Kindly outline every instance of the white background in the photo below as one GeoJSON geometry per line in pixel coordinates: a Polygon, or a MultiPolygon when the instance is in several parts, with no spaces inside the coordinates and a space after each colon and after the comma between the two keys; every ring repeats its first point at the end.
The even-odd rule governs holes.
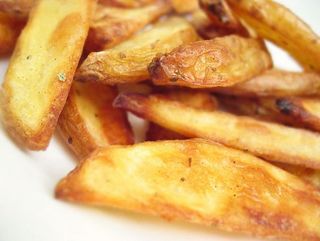
{"type": "MultiPolygon", "coordinates": [[[[5,133],[2,126],[0,126],[0,241],[87,241],[92,240],[96,241],[109,240],[166,240],[185,241],[190,240],[203,241],[208,240],[212,241],[217,240],[221,241],[234,240],[259,240],[249,238],[245,236],[236,236],[220,232],[211,227],[205,227],[177,222],[167,222],[158,218],[134,214],[111,209],[101,209],[62,202],[54,198],[54,188],[57,182],[75,167],[75,160],[72,154],[66,148],[56,135],[45,152],[31,152],[23,150],[16,146],[5,133]]],[[[319,15],[320,7],[320,0],[282,0],[281,2],[291,9],[306,22],[313,27],[315,32],[320,33],[320,19],[319,15]]],[[[300,68],[283,52],[272,46],[272,52],[276,66],[291,70],[296,70],[300,68]]],[[[0,64],[0,84],[8,62],[4,59],[0,64]]]]}

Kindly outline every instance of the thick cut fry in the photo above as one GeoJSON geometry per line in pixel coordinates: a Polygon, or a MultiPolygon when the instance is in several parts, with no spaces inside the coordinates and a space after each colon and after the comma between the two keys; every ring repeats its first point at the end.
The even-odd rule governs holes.
{"type": "Polygon", "coordinates": [[[201,7],[206,13],[211,20],[213,25],[218,28],[223,29],[231,34],[238,34],[244,36],[249,36],[249,34],[245,27],[243,26],[239,20],[235,17],[230,8],[225,0],[199,0],[200,5],[201,7]]]}
{"type": "Polygon", "coordinates": [[[117,90],[111,86],[101,85],[94,83],[82,83],[74,82],[63,110],[59,118],[58,125],[61,134],[68,145],[75,153],[79,159],[83,159],[99,147],[115,144],[134,144],[133,135],[127,119],[126,113],[119,109],[112,107],[112,103],[117,94],[117,90]]]}
{"type": "Polygon", "coordinates": [[[320,95],[320,77],[317,73],[309,72],[303,72],[303,73],[283,71],[284,70],[271,69],[273,70],[268,70],[262,74],[246,82],[237,84],[231,87],[213,89],[212,91],[227,94],[241,96],[253,97],[258,96],[280,97],[293,96],[305,96],[320,95]]]}
{"type": "Polygon", "coordinates": [[[184,13],[189,13],[198,9],[199,7],[198,0],[170,0],[173,7],[176,12],[181,14],[184,13]]]}
{"type": "Polygon", "coordinates": [[[213,226],[229,232],[240,232],[257,236],[283,238],[289,240],[320,240],[320,195],[318,191],[298,178],[249,154],[228,148],[215,143],[199,139],[191,140],[148,142],[128,147],[115,146],[102,149],[91,156],[59,183],[56,189],[56,196],[65,200],[101,206],[109,206],[159,216],[170,219],[180,219],[190,222],[213,226]]]}
{"type": "Polygon", "coordinates": [[[96,81],[107,84],[116,84],[121,83],[136,82],[148,79],[149,76],[147,68],[150,63],[155,56],[162,53],[166,53],[170,51],[181,44],[191,42],[197,40],[198,36],[192,26],[187,21],[182,18],[177,17],[173,17],[157,24],[150,30],[143,32],[120,44],[111,49],[90,54],[78,70],[76,75],[76,79],[84,81],[96,81]]]}
{"type": "Polygon", "coordinates": [[[89,26],[89,22],[93,1],[89,0],[70,0],[68,1],[58,0],[52,1],[41,1],[34,7],[28,22],[19,38],[8,68],[3,86],[2,97],[2,101],[4,113],[4,121],[10,134],[28,148],[36,150],[46,148],[54,130],[59,115],[62,110],[66,100],[74,73],[80,57],[89,26]]]}
{"type": "Polygon", "coordinates": [[[316,98],[289,97],[284,98],[263,98],[259,99],[260,105],[264,106],[264,108],[269,108],[270,110],[283,117],[283,119],[287,118],[293,123],[299,123],[308,128],[313,130],[320,131],[320,99],[316,98]]]}
{"type": "Polygon", "coordinates": [[[1,56],[6,55],[12,52],[14,48],[17,39],[25,22],[24,20],[21,20],[14,17],[9,16],[8,14],[0,13],[0,54],[1,56]]]}
{"type": "Polygon", "coordinates": [[[320,71],[320,38],[314,33],[310,27],[285,7],[271,0],[226,0],[238,16],[242,18],[251,26],[255,29],[260,36],[273,42],[286,50],[302,64],[307,69],[318,71],[320,71]]]}
{"type": "Polygon", "coordinates": [[[170,6],[167,4],[161,1],[145,7],[129,9],[109,7],[98,5],[98,6],[92,21],[87,39],[86,48],[89,52],[98,51],[109,48],[129,38],[136,32],[141,29],[145,26],[170,10],[170,6]]]}
{"type": "Polygon", "coordinates": [[[255,39],[248,39],[233,35],[224,37],[200,41],[183,45],[175,49],[171,52],[155,58],[148,68],[153,81],[157,85],[176,85],[194,88],[206,88],[222,86],[228,86],[248,80],[264,71],[272,66],[271,58],[259,41],[255,39]]]}
{"type": "MultiPolygon", "coordinates": [[[[195,108],[204,110],[208,110],[208,111],[217,109],[218,105],[217,100],[211,95],[209,93],[191,90],[166,90],[165,95],[170,99],[178,101],[187,105],[195,108]]],[[[149,126],[148,130],[146,134],[146,139],[151,141],[156,140],[171,140],[186,139],[186,137],[177,133],[162,127],[156,124],[151,122],[149,126]]]]}
{"type": "Polygon", "coordinates": [[[217,111],[212,112],[195,109],[177,102],[156,95],[152,95],[148,97],[136,94],[122,94],[115,100],[114,105],[121,108],[128,110],[141,117],[151,121],[164,127],[189,137],[200,137],[213,140],[234,148],[248,151],[267,160],[300,165],[316,169],[320,169],[320,135],[305,130],[292,128],[284,126],[261,121],[247,117],[241,117],[223,112],[217,111]]]}
{"type": "Polygon", "coordinates": [[[132,8],[145,6],[148,4],[150,4],[155,2],[158,0],[99,0],[99,4],[100,3],[107,6],[119,7],[132,8]]]}
{"type": "Polygon", "coordinates": [[[34,4],[35,4],[36,0],[0,0],[0,11],[12,15],[20,17],[26,17],[29,13],[34,4]]]}

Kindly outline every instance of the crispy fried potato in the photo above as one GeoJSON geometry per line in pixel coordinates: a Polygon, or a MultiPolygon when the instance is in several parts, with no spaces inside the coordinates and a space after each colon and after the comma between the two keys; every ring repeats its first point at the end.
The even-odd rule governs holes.
{"type": "Polygon", "coordinates": [[[106,7],[102,5],[98,5],[90,27],[90,28],[86,44],[86,49],[90,52],[98,51],[109,48],[129,38],[136,32],[141,29],[145,26],[170,10],[170,6],[162,1],[160,2],[158,2],[148,6],[139,8],[127,9],[122,8],[106,7]]]}
{"type": "Polygon", "coordinates": [[[213,89],[213,91],[225,94],[240,96],[254,97],[257,96],[282,97],[293,96],[305,96],[320,95],[320,77],[317,73],[309,72],[305,72],[301,73],[297,72],[291,72],[275,69],[271,69],[273,70],[268,70],[260,75],[255,77],[250,80],[246,82],[240,83],[230,87],[213,89]]]}
{"type": "Polygon", "coordinates": [[[249,35],[248,31],[235,16],[232,12],[230,8],[225,0],[199,0],[200,6],[206,13],[211,20],[213,25],[217,28],[223,29],[230,34],[238,34],[242,36],[248,37],[249,35]]]}
{"type": "Polygon", "coordinates": [[[100,3],[107,6],[119,7],[132,8],[145,6],[149,4],[151,4],[157,1],[158,0],[99,0],[99,4],[100,3]]]}
{"type": "Polygon", "coordinates": [[[307,69],[318,71],[320,71],[320,38],[313,32],[311,28],[288,9],[280,4],[270,0],[226,0],[238,16],[242,18],[251,26],[255,29],[260,36],[269,40],[288,51],[296,59],[307,69]]]}
{"type": "Polygon", "coordinates": [[[298,129],[261,121],[248,117],[242,117],[219,111],[208,111],[198,110],[182,104],[157,95],[151,95],[147,97],[137,94],[122,94],[115,100],[114,105],[132,112],[137,115],[188,137],[200,137],[210,139],[221,143],[227,146],[247,151],[252,153],[267,160],[300,165],[316,169],[320,169],[320,135],[306,130],[298,129]]]}
{"type": "Polygon", "coordinates": [[[170,0],[173,7],[176,12],[181,14],[184,13],[189,13],[198,9],[199,7],[199,5],[198,0],[170,0]]]}
{"type": "Polygon", "coordinates": [[[1,56],[6,55],[12,52],[14,48],[17,39],[25,23],[25,21],[8,15],[9,14],[0,13],[0,54],[1,56]]]}
{"type": "Polygon", "coordinates": [[[312,186],[305,183],[296,177],[251,155],[212,142],[198,139],[191,140],[148,142],[128,147],[115,146],[102,149],[93,154],[58,184],[56,188],[56,197],[69,201],[100,206],[109,206],[137,212],[155,215],[170,219],[179,219],[190,222],[213,226],[222,230],[233,232],[240,232],[257,236],[282,238],[290,240],[319,240],[320,236],[320,193],[312,186]]]}
{"type": "Polygon", "coordinates": [[[37,0],[0,0],[0,11],[15,16],[22,17],[26,17],[29,13],[36,1],[37,0]]]}
{"type": "Polygon", "coordinates": [[[228,86],[248,80],[264,71],[272,66],[272,61],[269,55],[259,41],[254,39],[249,39],[234,35],[224,37],[200,41],[183,45],[175,49],[171,52],[158,57],[153,60],[149,67],[149,72],[155,85],[173,85],[184,86],[192,88],[206,88],[222,86],[228,86]]]}
{"type": "Polygon", "coordinates": [[[112,103],[117,94],[116,88],[104,85],[93,83],[84,83],[74,82],[70,92],[65,106],[59,118],[58,127],[63,138],[69,146],[75,153],[79,159],[83,159],[99,147],[116,144],[123,145],[134,144],[133,134],[125,112],[119,109],[112,107],[112,103]]]}
{"type": "Polygon", "coordinates": [[[320,131],[320,99],[316,98],[291,97],[284,97],[282,98],[263,98],[259,99],[260,105],[264,106],[264,108],[269,108],[270,110],[283,117],[283,119],[287,118],[293,123],[301,124],[305,127],[313,130],[320,131]]]}
{"type": "Polygon", "coordinates": [[[76,76],[76,80],[87,81],[95,81],[111,85],[115,84],[142,81],[148,79],[149,76],[147,68],[149,64],[156,55],[161,53],[165,53],[170,51],[181,44],[191,42],[197,40],[198,36],[192,26],[187,21],[182,18],[177,17],[173,17],[155,25],[152,29],[141,33],[122,43],[110,49],[103,51],[90,54],[78,70],[76,76]]]}
{"type": "Polygon", "coordinates": [[[280,163],[273,163],[273,164],[296,176],[311,184],[316,188],[320,190],[320,171],[312,169],[299,166],[292,165],[288,164],[280,163]]]}
{"type": "MultiPolygon", "coordinates": [[[[165,93],[166,97],[183,103],[186,105],[196,108],[204,110],[208,110],[208,111],[217,109],[218,105],[217,100],[211,95],[209,93],[191,90],[184,89],[182,90],[166,90],[165,93]]],[[[171,140],[186,139],[186,137],[177,133],[162,127],[156,124],[151,122],[149,126],[148,130],[146,134],[146,139],[151,141],[158,140],[171,140]]]]}
{"type": "Polygon", "coordinates": [[[89,28],[89,22],[93,1],[89,0],[71,0],[67,1],[59,0],[53,1],[41,1],[34,7],[28,22],[19,38],[8,68],[3,86],[2,95],[2,107],[4,111],[4,121],[10,134],[25,147],[35,150],[44,149],[46,148],[54,130],[58,117],[64,106],[78,61],[82,52],[82,48],[89,28]]]}

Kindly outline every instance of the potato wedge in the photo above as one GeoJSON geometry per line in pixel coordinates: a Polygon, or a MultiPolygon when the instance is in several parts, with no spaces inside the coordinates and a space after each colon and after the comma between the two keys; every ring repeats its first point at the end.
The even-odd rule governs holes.
{"type": "Polygon", "coordinates": [[[81,55],[84,42],[88,32],[91,9],[94,2],[91,0],[71,0],[67,1],[59,0],[53,1],[41,1],[34,7],[27,24],[19,38],[5,77],[2,93],[2,102],[4,113],[4,121],[9,133],[19,142],[24,146],[30,149],[37,150],[46,148],[56,125],[59,115],[62,110],[66,100],[74,73],[81,55]]]}
{"type": "Polygon", "coordinates": [[[230,86],[248,80],[264,71],[272,66],[272,61],[269,55],[259,41],[255,39],[249,39],[234,35],[232,35],[210,40],[199,41],[183,45],[175,49],[171,52],[158,57],[153,60],[149,67],[149,72],[155,85],[175,85],[193,88],[208,88],[222,86],[230,86]]]}
{"type": "Polygon", "coordinates": [[[12,52],[13,50],[18,37],[26,21],[18,19],[7,14],[1,13],[0,14],[0,55],[3,56],[8,54],[12,52]]]}
{"type": "Polygon", "coordinates": [[[115,144],[124,145],[133,144],[134,140],[132,131],[127,119],[126,113],[119,109],[112,107],[112,103],[117,94],[116,88],[104,85],[93,83],[84,83],[74,82],[69,94],[66,104],[59,118],[58,124],[58,128],[63,138],[79,159],[83,159],[93,152],[97,148],[115,144]]]}
{"type": "Polygon", "coordinates": [[[278,97],[299,96],[305,96],[320,95],[320,75],[316,73],[312,72],[292,72],[281,70],[275,69],[271,69],[266,71],[260,75],[255,77],[248,81],[241,83],[235,85],[230,87],[213,89],[214,93],[215,92],[232,95],[241,96],[253,97],[258,96],[278,97]]]}
{"type": "Polygon", "coordinates": [[[199,7],[199,5],[198,0],[170,0],[174,10],[178,13],[182,14],[185,13],[189,13],[198,9],[199,7]]]}
{"type": "Polygon", "coordinates": [[[99,4],[100,3],[107,6],[119,7],[132,8],[145,6],[147,5],[155,2],[159,0],[99,0],[99,4]]]}
{"type": "Polygon", "coordinates": [[[106,7],[102,5],[98,5],[93,18],[90,28],[86,44],[86,48],[88,52],[93,52],[103,50],[111,47],[129,38],[136,32],[141,29],[148,24],[158,18],[162,15],[170,11],[170,7],[167,3],[160,1],[155,3],[144,7],[130,9],[110,7],[106,7]]]}
{"type": "Polygon", "coordinates": [[[30,11],[34,5],[36,1],[37,0],[0,0],[0,11],[14,16],[21,17],[27,17],[30,11]]]}
{"type": "Polygon", "coordinates": [[[272,111],[281,116],[288,119],[293,123],[300,123],[307,128],[312,129],[310,130],[320,131],[320,99],[318,98],[289,97],[285,97],[283,98],[263,98],[259,99],[260,105],[264,106],[264,108],[268,108],[272,111]]]}
{"type": "MultiPolygon", "coordinates": [[[[192,107],[204,110],[208,110],[208,111],[217,109],[218,105],[217,100],[213,96],[206,92],[183,89],[184,90],[168,90],[164,91],[165,96],[173,100],[178,101],[192,107]]],[[[154,123],[150,122],[148,130],[146,134],[146,139],[150,141],[161,140],[171,140],[186,139],[186,137],[177,133],[162,127],[154,123]]]]}
{"type": "Polygon", "coordinates": [[[213,26],[217,28],[223,29],[230,34],[238,34],[242,36],[248,37],[250,35],[249,34],[247,30],[236,17],[232,12],[232,11],[225,0],[199,0],[200,6],[206,13],[212,22],[213,26]]]}
{"type": "Polygon", "coordinates": [[[250,234],[256,236],[283,238],[289,240],[320,240],[320,234],[320,193],[313,187],[305,183],[298,178],[253,156],[240,151],[234,150],[212,142],[198,139],[191,140],[148,142],[127,147],[115,146],[102,149],[93,154],[58,184],[56,188],[56,197],[69,201],[100,206],[109,206],[137,212],[155,215],[169,219],[179,219],[190,222],[208,225],[230,232],[250,234]]]}
{"type": "Polygon", "coordinates": [[[110,49],[103,51],[90,54],[78,70],[76,74],[76,79],[83,81],[95,81],[111,85],[115,84],[142,81],[148,79],[149,76],[147,68],[150,63],[155,56],[161,53],[166,53],[170,51],[181,44],[191,42],[197,40],[198,36],[192,26],[185,20],[179,17],[173,17],[155,25],[152,29],[141,33],[122,43],[110,49]]]}
{"type": "Polygon", "coordinates": [[[293,164],[316,169],[320,169],[320,135],[306,130],[298,129],[261,121],[248,117],[242,117],[219,111],[208,111],[198,110],[182,104],[157,95],[151,95],[148,97],[137,94],[122,94],[115,99],[114,106],[125,109],[143,118],[188,137],[199,137],[213,140],[230,147],[247,151],[267,160],[293,164]]]}
{"type": "Polygon", "coordinates": [[[260,36],[269,40],[286,50],[295,58],[307,69],[320,72],[320,38],[313,32],[311,28],[288,9],[275,1],[269,0],[227,0],[232,9],[239,17],[244,19],[249,25],[255,29],[260,36]]]}

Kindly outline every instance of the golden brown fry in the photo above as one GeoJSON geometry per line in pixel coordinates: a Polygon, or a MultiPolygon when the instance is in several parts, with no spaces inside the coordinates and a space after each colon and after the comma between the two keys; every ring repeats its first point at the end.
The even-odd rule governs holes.
{"type": "Polygon", "coordinates": [[[265,72],[244,83],[240,83],[230,87],[213,89],[214,92],[239,96],[255,97],[256,96],[282,97],[293,96],[301,96],[320,95],[320,75],[316,73],[310,72],[304,72],[300,73],[296,72],[290,72],[276,69],[272,69],[265,72]]]}
{"type": "Polygon", "coordinates": [[[198,0],[170,0],[173,7],[176,12],[181,14],[184,13],[189,13],[198,9],[199,7],[199,5],[198,0]]]}
{"type": "Polygon", "coordinates": [[[155,85],[173,85],[184,86],[192,88],[206,88],[222,86],[228,86],[248,80],[264,71],[272,66],[272,61],[269,55],[259,41],[255,39],[249,39],[234,35],[224,37],[200,41],[183,45],[175,49],[171,52],[158,57],[153,60],[149,67],[149,72],[155,85]]]}
{"type": "Polygon", "coordinates": [[[71,82],[81,54],[83,45],[88,32],[90,15],[93,1],[89,0],[71,0],[67,1],[59,0],[53,1],[41,1],[34,7],[27,24],[19,38],[8,68],[3,86],[2,95],[2,105],[4,112],[4,121],[10,134],[23,145],[30,149],[37,150],[46,148],[54,130],[59,115],[62,110],[70,88],[71,82]]]}
{"type": "Polygon", "coordinates": [[[112,107],[112,103],[117,94],[117,90],[113,87],[92,83],[84,83],[74,82],[63,110],[59,118],[58,127],[63,138],[69,146],[75,153],[79,159],[83,159],[99,147],[102,147],[115,144],[124,145],[132,144],[134,143],[132,131],[127,119],[126,113],[123,111],[112,107]]]}
{"type": "Polygon", "coordinates": [[[238,16],[242,18],[251,26],[255,29],[260,36],[273,42],[286,50],[302,64],[307,69],[318,71],[320,71],[320,41],[319,36],[313,32],[311,28],[288,9],[280,4],[270,0],[227,0],[232,9],[238,16]]]}
{"type": "Polygon", "coordinates": [[[0,0],[0,11],[15,16],[22,17],[26,17],[29,13],[36,1],[37,0],[0,0]]]}
{"type": "MultiPolygon", "coordinates": [[[[199,109],[211,111],[217,109],[218,105],[217,100],[211,95],[209,93],[192,90],[182,89],[184,90],[165,90],[165,96],[173,100],[178,101],[192,107],[199,109]]],[[[159,140],[171,140],[186,139],[186,137],[177,133],[162,127],[154,123],[150,122],[148,130],[146,134],[146,139],[150,141],[159,140]]]]}
{"type": "Polygon", "coordinates": [[[245,27],[243,26],[239,20],[235,17],[230,8],[225,0],[199,0],[199,1],[201,7],[206,13],[211,20],[213,25],[217,28],[223,29],[230,34],[238,34],[246,37],[250,35],[249,34],[245,27]]]}
{"type": "Polygon", "coordinates": [[[9,14],[0,13],[0,54],[1,56],[6,55],[12,52],[14,48],[17,39],[25,23],[25,21],[16,18],[8,15],[9,14]]]}
{"type": "Polygon", "coordinates": [[[151,95],[148,97],[136,94],[122,94],[115,100],[114,105],[132,112],[137,115],[183,135],[190,137],[199,137],[213,140],[234,148],[248,151],[267,160],[300,165],[316,169],[320,169],[320,135],[309,131],[284,126],[261,121],[247,117],[241,117],[227,113],[218,111],[208,111],[198,110],[182,104],[157,95],[151,95]]]}
{"type": "Polygon", "coordinates": [[[313,130],[320,131],[320,99],[316,98],[291,97],[285,97],[283,98],[263,98],[259,99],[260,105],[264,106],[264,108],[269,108],[269,110],[274,111],[278,115],[282,116],[283,119],[290,119],[291,123],[295,123],[299,124],[299,123],[305,127],[313,130]]]}
{"type": "Polygon", "coordinates": [[[57,185],[56,192],[57,197],[69,201],[100,206],[109,206],[137,212],[155,215],[169,219],[179,219],[190,222],[208,225],[230,232],[239,232],[264,237],[283,238],[289,240],[320,240],[320,234],[320,194],[314,187],[305,183],[296,177],[251,155],[212,142],[199,139],[191,140],[148,142],[128,147],[115,146],[102,149],[96,152],[80,165],[57,185]]]}
{"type": "Polygon", "coordinates": [[[155,25],[152,29],[141,33],[118,45],[113,48],[103,51],[90,54],[78,70],[76,75],[76,79],[84,81],[95,81],[110,85],[121,83],[136,82],[146,80],[149,76],[147,68],[150,63],[155,56],[162,53],[166,53],[170,51],[181,44],[191,42],[197,40],[198,36],[192,26],[185,20],[179,17],[173,17],[155,25]]]}
{"type": "Polygon", "coordinates": [[[98,51],[109,48],[129,38],[136,32],[141,29],[145,26],[170,10],[170,6],[167,4],[161,1],[145,7],[129,9],[109,7],[106,7],[102,5],[98,5],[93,18],[90,28],[86,44],[86,48],[89,52],[98,51]]]}
{"type": "Polygon", "coordinates": [[[132,8],[145,6],[149,4],[151,4],[157,1],[158,0],[99,0],[99,4],[100,3],[107,6],[119,7],[132,8]]]}

